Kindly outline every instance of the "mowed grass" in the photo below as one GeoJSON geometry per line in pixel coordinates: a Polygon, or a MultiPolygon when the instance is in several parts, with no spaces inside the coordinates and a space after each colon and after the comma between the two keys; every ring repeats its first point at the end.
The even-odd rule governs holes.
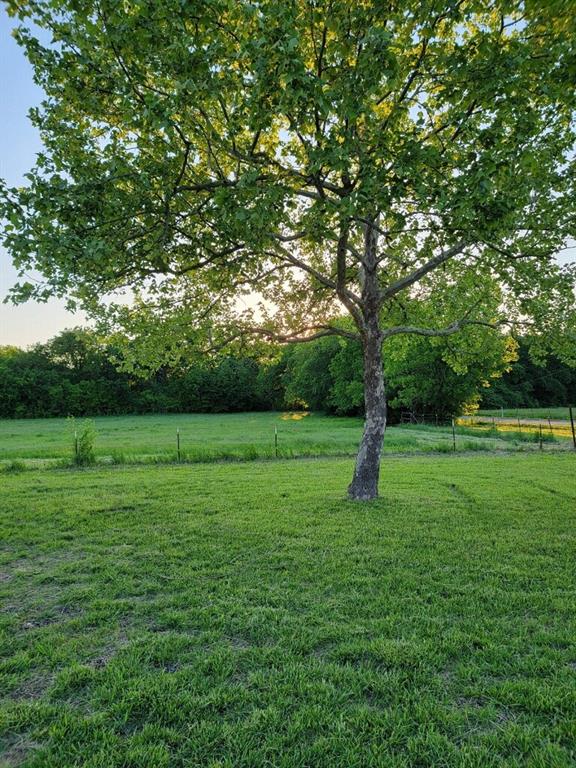
{"type": "Polygon", "coordinates": [[[0,476],[1,572],[0,765],[33,768],[357,768],[474,767],[567,768],[576,764],[576,468],[573,454],[386,458],[379,501],[360,505],[343,499],[353,465],[349,458],[184,466],[100,467],[88,470],[43,470],[0,476]]]}
{"type": "MultiPolygon", "coordinates": [[[[264,458],[342,455],[355,455],[361,437],[363,422],[361,418],[341,418],[312,413],[267,413],[233,414],[165,414],[145,416],[101,417],[93,419],[96,431],[95,450],[98,460],[120,463],[139,461],[168,461],[177,459],[177,430],[180,430],[181,460],[194,462],[264,458]],[[275,444],[275,430],[278,435],[277,448],[275,444]]],[[[71,459],[73,450],[73,426],[65,419],[0,420],[0,464],[13,460],[71,459]]],[[[393,453],[443,451],[453,450],[451,427],[409,426],[389,427],[386,434],[385,451],[393,453]]],[[[458,450],[492,450],[530,447],[531,435],[487,433],[484,429],[458,428],[458,450]]],[[[75,425],[81,429],[83,420],[75,425]]]]}

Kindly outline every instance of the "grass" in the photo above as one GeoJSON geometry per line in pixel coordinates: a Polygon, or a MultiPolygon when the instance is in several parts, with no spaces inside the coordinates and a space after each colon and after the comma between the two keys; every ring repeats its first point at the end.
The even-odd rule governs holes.
{"type": "MultiPolygon", "coordinates": [[[[256,451],[260,455],[274,455],[274,428],[278,429],[280,450],[285,451],[313,451],[348,452],[357,447],[362,427],[361,419],[341,419],[314,414],[310,415],[270,413],[215,414],[170,414],[137,416],[99,417],[93,419],[97,435],[95,445],[99,456],[152,457],[176,453],[176,431],[180,428],[182,453],[192,455],[232,456],[235,451],[237,458],[245,458],[245,454],[256,451]]],[[[71,454],[72,439],[66,419],[35,419],[27,420],[0,421],[0,459],[19,458],[66,458],[71,454]]]]}
{"type": "MultiPolygon", "coordinates": [[[[503,416],[506,418],[530,418],[547,420],[548,418],[556,420],[569,420],[569,411],[568,407],[541,407],[537,408],[519,408],[503,409],[503,416]]],[[[477,412],[479,416],[502,417],[502,409],[482,409],[477,412]]]]}
{"type": "MultiPolygon", "coordinates": [[[[176,460],[176,431],[180,428],[182,460],[192,462],[272,458],[276,456],[274,432],[278,431],[278,457],[294,457],[355,455],[362,431],[362,420],[357,418],[338,418],[316,414],[246,413],[215,415],[187,414],[171,415],[104,417],[94,419],[96,433],[95,446],[96,457],[101,461],[123,464],[129,462],[163,462],[176,460]]],[[[73,437],[70,425],[65,419],[0,420],[0,465],[12,461],[70,460],[73,453],[73,437]]],[[[393,453],[452,451],[452,433],[450,427],[415,426],[408,425],[388,428],[384,450],[393,453]]],[[[524,430],[524,435],[459,426],[458,448],[473,450],[506,450],[534,448],[534,438],[524,430]]],[[[560,441],[558,447],[568,447],[568,441],[560,441]]]]}
{"type": "Polygon", "coordinates": [[[80,470],[54,469],[3,475],[0,480],[1,571],[0,765],[30,768],[305,768],[437,768],[567,768],[575,764],[576,662],[574,555],[576,548],[576,459],[572,454],[386,458],[379,502],[361,505],[342,500],[353,463],[338,459],[159,467],[102,467],[80,470]]]}
{"type": "MultiPolygon", "coordinates": [[[[538,441],[541,431],[543,441],[553,441],[558,438],[573,442],[572,430],[570,421],[560,419],[551,415],[550,419],[524,415],[520,412],[519,416],[514,418],[505,416],[503,421],[499,416],[494,422],[494,417],[484,415],[482,412],[474,416],[459,419],[460,424],[472,427],[476,430],[481,429],[491,429],[492,434],[498,434],[501,439],[505,439],[506,434],[514,433],[518,438],[530,440],[530,435],[534,441],[538,441]]],[[[532,413],[537,413],[536,408],[532,413]]]]}

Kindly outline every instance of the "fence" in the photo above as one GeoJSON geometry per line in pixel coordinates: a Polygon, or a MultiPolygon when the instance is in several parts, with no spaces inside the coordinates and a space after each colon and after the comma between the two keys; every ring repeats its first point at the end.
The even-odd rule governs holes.
{"type": "Polygon", "coordinates": [[[437,426],[452,426],[453,435],[457,426],[461,426],[469,430],[477,428],[480,432],[491,429],[501,432],[509,432],[513,430],[521,434],[525,433],[533,435],[535,441],[539,440],[541,448],[543,442],[551,437],[558,437],[571,438],[574,449],[576,449],[576,431],[573,408],[569,406],[566,410],[569,418],[565,420],[550,417],[544,418],[529,418],[518,415],[514,417],[481,415],[482,414],[454,417],[441,416],[437,413],[420,413],[408,411],[402,412],[400,416],[400,423],[404,425],[437,426]]]}
{"type": "Polygon", "coordinates": [[[420,413],[405,411],[400,414],[400,423],[403,424],[424,425],[435,426],[450,426],[452,419],[452,417],[443,416],[437,413],[420,413]]]}

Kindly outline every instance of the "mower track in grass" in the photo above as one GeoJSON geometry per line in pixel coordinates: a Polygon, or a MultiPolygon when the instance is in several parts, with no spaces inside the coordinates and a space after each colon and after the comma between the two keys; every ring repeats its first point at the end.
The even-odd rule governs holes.
{"type": "Polygon", "coordinates": [[[576,702],[576,504],[575,455],[527,455],[385,458],[379,501],[362,505],[343,498],[353,462],[343,459],[30,471],[0,476],[0,597],[0,765],[30,768],[220,767],[233,768],[470,766],[475,767],[574,766],[576,702]]]}

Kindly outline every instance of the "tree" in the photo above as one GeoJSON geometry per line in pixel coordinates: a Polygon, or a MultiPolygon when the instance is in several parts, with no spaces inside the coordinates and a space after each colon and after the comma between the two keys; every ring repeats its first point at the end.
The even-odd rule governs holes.
{"type": "Polygon", "coordinates": [[[17,33],[47,98],[32,115],[46,145],[23,189],[4,189],[5,244],[22,274],[33,267],[45,276],[41,285],[24,280],[11,293],[15,301],[61,294],[128,333],[140,362],[156,365],[177,360],[183,344],[203,345],[206,351],[254,333],[283,342],[338,335],[359,340],[363,350],[366,423],[348,495],[356,499],[376,498],[386,415],[382,344],[395,335],[448,336],[474,324],[524,323],[532,334],[543,334],[558,352],[573,341],[575,267],[559,266],[553,256],[575,232],[574,124],[576,52],[572,3],[559,0],[372,0],[356,4],[345,0],[218,0],[184,3],[179,0],[7,0],[10,11],[52,33],[52,45],[43,44],[23,25],[17,33]],[[344,306],[355,324],[352,332],[337,322],[344,306]],[[102,300],[128,289],[131,304],[102,300]],[[494,281],[501,292],[494,304],[494,281]]]}
{"type": "MultiPolygon", "coordinates": [[[[508,337],[476,326],[467,328],[462,334],[440,338],[427,338],[420,336],[398,336],[388,343],[384,373],[392,419],[398,419],[401,410],[409,409],[418,414],[430,414],[443,420],[476,407],[485,388],[510,368],[510,363],[516,359],[517,342],[508,337]]],[[[358,342],[347,339],[327,338],[289,348],[286,355],[285,392],[287,402],[302,401],[312,408],[342,415],[357,415],[363,413],[363,363],[361,346],[358,342]]]]}
{"type": "Polygon", "coordinates": [[[520,339],[518,359],[501,378],[497,379],[483,392],[481,407],[486,408],[552,407],[567,406],[576,401],[576,369],[565,364],[553,355],[549,355],[545,360],[534,356],[531,351],[530,339],[520,339]]]}
{"type": "Polygon", "coordinates": [[[329,395],[328,405],[338,415],[362,415],[364,411],[363,360],[361,345],[356,341],[345,339],[339,339],[340,350],[333,358],[329,367],[333,382],[329,395]]]}
{"type": "Polygon", "coordinates": [[[390,405],[396,409],[406,408],[417,414],[429,414],[445,421],[477,407],[485,387],[489,386],[491,381],[500,377],[516,357],[516,343],[511,339],[499,334],[488,334],[484,328],[472,327],[455,337],[425,339],[417,336],[407,337],[402,349],[389,356],[386,377],[391,396],[390,405]]]}
{"type": "Polygon", "coordinates": [[[303,405],[313,410],[327,410],[328,402],[333,384],[333,379],[330,373],[330,363],[340,351],[340,347],[338,337],[319,339],[306,345],[299,345],[289,348],[285,354],[286,368],[284,379],[285,385],[285,397],[286,403],[298,407],[303,405]]]}
{"type": "MultiPolygon", "coordinates": [[[[26,351],[13,347],[0,347],[0,418],[98,415],[151,412],[208,412],[268,410],[279,406],[283,400],[282,377],[284,366],[266,361],[261,363],[252,357],[218,356],[208,361],[184,360],[175,368],[162,367],[145,378],[118,370],[119,365],[112,365],[111,358],[121,363],[121,351],[88,329],[74,328],[62,332],[44,344],[38,344],[26,351]]],[[[269,344],[269,357],[275,353],[269,344]]]]}
{"type": "Polygon", "coordinates": [[[97,339],[87,330],[77,327],[70,329],[66,329],[56,336],[43,346],[43,351],[51,361],[76,372],[92,366],[98,368],[106,359],[97,346],[97,339]]]}

